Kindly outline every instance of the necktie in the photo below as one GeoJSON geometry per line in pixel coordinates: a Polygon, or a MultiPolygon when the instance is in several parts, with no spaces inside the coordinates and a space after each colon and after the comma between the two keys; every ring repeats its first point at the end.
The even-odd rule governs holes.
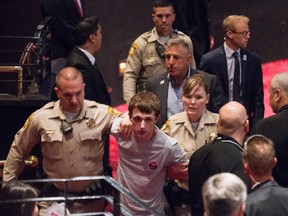
{"type": "Polygon", "coordinates": [[[76,6],[79,13],[80,17],[83,17],[84,16],[82,6],[80,0],[74,0],[76,6]]]}
{"type": "Polygon", "coordinates": [[[234,66],[234,72],[233,89],[233,100],[236,101],[240,102],[241,101],[240,94],[240,87],[241,89],[240,82],[240,66],[239,62],[238,53],[236,51],[231,55],[233,56],[235,60],[234,63],[235,63],[234,66]]]}

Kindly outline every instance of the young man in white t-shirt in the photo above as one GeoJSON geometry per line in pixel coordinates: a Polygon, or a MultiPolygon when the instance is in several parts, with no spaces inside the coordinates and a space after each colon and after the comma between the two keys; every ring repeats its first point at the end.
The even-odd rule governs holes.
{"type": "MultiPolygon", "coordinates": [[[[163,191],[163,187],[166,179],[167,167],[175,165],[180,165],[177,174],[179,178],[183,179],[187,178],[187,161],[185,158],[185,152],[181,149],[176,140],[168,136],[158,129],[155,124],[159,118],[160,108],[160,102],[156,95],[150,92],[140,92],[133,96],[128,106],[129,116],[132,123],[132,136],[129,141],[121,139],[118,129],[119,123],[115,122],[112,127],[112,134],[116,137],[119,148],[119,162],[117,172],[117,181],[137,196],[144,202],[159,213],[159,215],[164,215],[164,205],[165,197],[163,191]]],[[[133,215],[153,215],[123,195],[121,199],[122,204],[128,208],[133,215]]]]}

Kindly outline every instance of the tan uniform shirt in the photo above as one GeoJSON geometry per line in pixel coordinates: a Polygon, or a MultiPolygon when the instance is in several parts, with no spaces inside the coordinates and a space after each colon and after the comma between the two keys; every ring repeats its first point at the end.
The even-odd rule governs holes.
{"type": "MultiPolygon", "coordinates": [[[[196,131],[193,131],[191,124],[185,111],[171,116],[163,126],[161,130],[170,136],[176,139],[181,147],[186,153],[186,157],[190,160],[191,155],[199,148],[205,144],[208,138],[211,133],[216,133],[217,131],[216,126],[216,122],[220,116],[205,109],[203,113],[197,128],[196,131]]],[[[188,182],[179,182],[178,180],[178,184],[182,189],[188,190],[188,182]]]]}
{"type": "MultiPolygon", "coordinates": [[[[80,176],[90,176],[101,175],[103,170],[102,160],[104,151],[103,141],[105,133],[109,132],[111,126],[113,121],[120,114],[112,108],[92,101],[84,100],[84,105],[77,119],[70,123],[73,129],[72,132],[65,134],[61,132],[61,123],[66,119],[59,106],[59,101],[55,102],[51,102],[35,112],[30,116],[23,127],[17,133],[10,149],[4,169],[3,181],[7,181],[13,179],[17,179],[23,170],[24,166],[24,161],[36,144],[41,144],[41,150],[43,157],[43,169],[49,178],[70,178],[80,176]]],[[[74,182],[68,184],[68,191],[75,192],[81,192],[92,182],[84,181],[82,182],[74,182]]],[[[64,184],[55,181],[55,186],[62,190],[64,189],[64,184]]]]}
{"type": "MultiPolygon", "coordinates": [[[[135,40],[130,49],[128,55],[126,67],[123,78],[123,91],[124,99],[128,104],[131,98],[131,97],[138,92],[146,89],[146,80],[151,77],[158,73],[162,72],[166,72],[165,59],[164,57],[161,58],[157,51],[156,46],[157,42],[163,46],[165,52],[165,45],[160,43],[159,37],[154,27],[152,30],[143,34],[135,40]]],[[[169,38],[183,38],[189,45],[192,57],[191,66],[194,70],[196,67],[196,65],[193,54],[193,45],[190,37],[179,31],[173,30],[169,38]]]]}

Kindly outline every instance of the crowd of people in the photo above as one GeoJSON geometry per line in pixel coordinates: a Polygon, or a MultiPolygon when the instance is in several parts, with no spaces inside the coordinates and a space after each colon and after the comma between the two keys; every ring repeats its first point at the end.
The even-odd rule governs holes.
{"type": "MultiPolygon", "coordinates": [[[[168,0],[156,0],[153,6],[152,17],[154,28],[140,35],[132,44],[128,54],[123,80],[123,97],[128,106],[128,112],[122,113],[111,107],[111,99],[94,55],[100,50],[102,43],[101,26],[96,16],[86,17],[83,10],[84,2],[80,0],[67,3],[63,0],[57,3],[62,9],[57,12],[50,9],[52,1],[41,0],[43,14],[52,16],[52,67],[47,76],[48,84],[41,90],[50,97],[51,101],[32,114],[15,136],[5,163],[3,173],[3,184],[0,196],[0,209],[8,209],[1,201],[25,198],[60,196],[65,192],[72,196],[100,195],[107,192],[105,185],[102,181],[79,181],[66,184],[60,181],[56,181],[38,190],[17,180],[23,171],[24,161],[36,146],[40,146],[42,159],[41,163],[42,177],[50,179],[106,175],[107,157],[105,161],[110,133],[116,138],[119,149],[119,159],[116,180],[139,198],[160,215],[177,216],[242,216],[280,216],[288,215],[288,188],[288,164],[286,154],[288,150],[288,132],[286,128],[288,103],[288,72],[276,74],[270,82],[270,104],[276,115],[264,119],[263,82],[261,63],[259,56],[246,48],[250,37],[249,18],[243,15],[230,15],[223,20],[222,29],[224,40],[222,46],[213,49],[213,37],[209,29],[210,17],[207,13],[208,1],[193,4],[204,10],[205,35],[193,34],[190,26],[183,26],[183,32],[172,27],[174,23],[181,27],[176,15],[183,11],[168,0]],[[63,40],[68,34],[71,36],[65,49],[63,40]],[[67,16],[65,8],[71,9],[71,16],[67,16]],[[64,30],[68,33],[58,35],[58,31],[64,30]]],[[[52,201],[35,202],[11,204],[11,215],[46,215],[53,205],[52,201]]],[[[73,200],[67,206],[70,213],[79,213],[105,211],[108,202],[101,198],[87,201],[73,200]]],[[[154,215],[125,196],[121,196],[121,203],[134,215],[154,215]]]]}

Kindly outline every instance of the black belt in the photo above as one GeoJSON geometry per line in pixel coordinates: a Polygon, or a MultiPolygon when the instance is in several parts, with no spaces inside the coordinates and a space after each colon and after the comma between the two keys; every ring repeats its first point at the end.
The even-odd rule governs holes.
{"type": "Polygon", "coordinates": [[[65,191],[58,188],[53,184],[46,185],[44,193],[44,196],[49,197],[61,196],[68,197],[87,196],[98,195],[102,195],[108,192],[106,190],[106,186],[102,180],[97,180],[99,181],[96,181],[92,184],[87,186],[83,192],[75,192],[65,191]]]}

